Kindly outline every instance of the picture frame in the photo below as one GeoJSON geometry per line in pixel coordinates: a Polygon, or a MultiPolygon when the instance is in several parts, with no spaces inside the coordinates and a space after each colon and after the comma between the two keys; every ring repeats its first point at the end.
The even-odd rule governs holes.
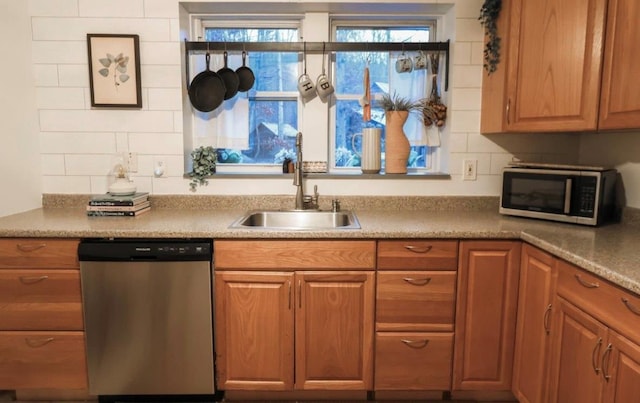
{"type": "Polygon", "coordinates": [[[139,39],[139,35],[109,34],[87,34],[88,57],[91,101],[91,107],[138,108],[142,107],[139,39]]]}

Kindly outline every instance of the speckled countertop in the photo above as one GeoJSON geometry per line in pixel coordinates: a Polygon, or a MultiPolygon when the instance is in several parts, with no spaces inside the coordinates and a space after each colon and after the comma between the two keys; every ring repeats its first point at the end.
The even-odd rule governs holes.
{"type": "Polygon", "coordinates": [[[459,197],[449,198],[399,197],[395,198],[375,197],[341,197],[342,207],[356,212],[361,228],[357,230],[334,230],[288,231],[252,229],[229,229],[230,225],[248,210],[259,208],[266,209],[290,208],[291,197],[216,197],[214,202],[210,197],[188,196],[160,196],[152,198],[152,211],[137,217],[87,217],[85,211],[87,197],[45,196],[43,208],[0,218],[0,237],[140,237],[273,238],[446,238],[469,239],[521,239],[640,295],[640,227],[635,214],[624,219],[622,224],[610,224],[597,228],[504,216],[497,214],[497,199],[490,197],[459,197]]]}

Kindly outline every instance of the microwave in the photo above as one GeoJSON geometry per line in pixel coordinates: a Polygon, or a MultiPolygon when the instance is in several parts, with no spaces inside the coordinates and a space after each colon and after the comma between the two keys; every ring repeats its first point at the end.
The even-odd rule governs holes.
{"type": "Polygon", "coordinates": [[[503,169],[503,179],[499,210],[501,214],[596,226],[613,219],[615,212],[615,184],[617,177],[617,170],[600,167],[527,163],[520,163],[503,169]]]}

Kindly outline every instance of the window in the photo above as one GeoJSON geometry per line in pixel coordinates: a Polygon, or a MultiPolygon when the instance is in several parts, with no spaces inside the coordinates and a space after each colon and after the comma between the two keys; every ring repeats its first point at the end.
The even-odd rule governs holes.
{"type": "MultiPolygon", "coordinates": [[[[373,102],[370,121],[363,121],[363,108],[359,102],[364,93],[363,74],[365,67],[369,68],[371,97],[375,99],[384,93],[396,93],[412,100],[418,100],[426,96],[426,71],[422,70],[409,73],[397,73],[395,69],[395,61],[399,55],[386,52],[363,52],[337,52],[335,59],[335,78],[336,94],[333,166],[338,169],[360,167],[359,157],[352,147],[352,137],[366,127],[378,127],[383,129],[382,136],[384,140],[384,111],[373,102]]],[[[391,26],[387,23],[376,26],[372,25],[364,26],[335,24],[334,34],[336,42],[427,42],[431,40],[433,25],[426,23],[402,26],[391,26]]],[[[422,129],[417,115],[413,114],[405,126],[405,132],[412,142],[411,154],[408,163],[409,168],[425,169],[431,167],[430,151],[422,139],[422,129]]],[[[384,157],[384,141],[382,141],[382,151],[384,157]]]]}
{"type": "MultiPolygon", "coordinates": [[[[295,136],[298,130],[297,76],[298,66],[298,54],[293,52],[252,52],[247,59],[247,63],[253,71],[256,78],[254,87],[245,94],[240,93],[235,96],[248,97],[248,113],[225,111],[234,115],[232,119],[248,119],[248,128],[249,132],[248,149],[218,148],[218,162],[224,164],[282,164],[285,157],[295,156],[295,136]]],[[[243,27],[209,27],[204,25],[205,41],[232,42],[294,42],[298,40],[298,28],[266,27],[249,28],[243,27]]],[[[235,61],[234,65],[241,64],[241,56],[232,55],[229,60],[233,57],[240,59],[235,61]]]]}

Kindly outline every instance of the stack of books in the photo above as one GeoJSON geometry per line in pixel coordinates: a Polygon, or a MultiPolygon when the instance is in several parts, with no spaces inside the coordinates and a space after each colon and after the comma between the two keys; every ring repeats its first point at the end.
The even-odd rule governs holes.
{"type": "Polygon", "coordinates": [[[93,196],[89,202],[87,208],[87,216],[137,216],[150,210],[149,194],[145,192],[140,192],[127,196],[118,196],[109,194],[93,196]]]}

